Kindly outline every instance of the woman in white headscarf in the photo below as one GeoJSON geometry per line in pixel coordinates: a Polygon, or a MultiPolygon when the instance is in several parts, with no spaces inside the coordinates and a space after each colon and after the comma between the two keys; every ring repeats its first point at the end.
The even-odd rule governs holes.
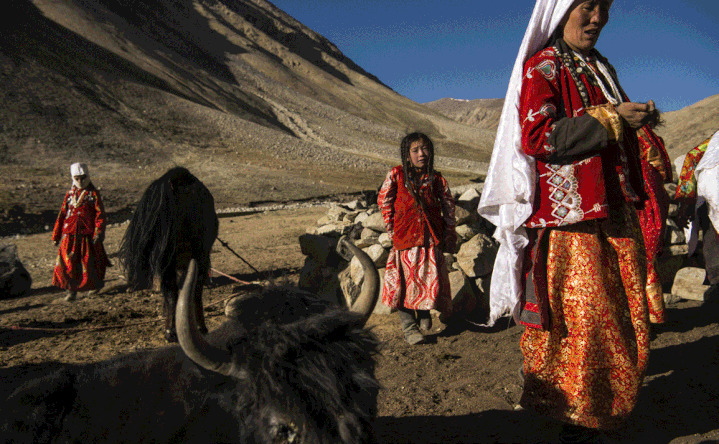
{"type": "Polygon", "coordinates": [[[88,166],[83,163],[73,163],[71,167],[72,187],[66,194],[53,231],[52,240],[59,249],[53,276],[53,285],[68,290],[65,299],[69,301],[75,300],[78,291],[92,291],[102,288],[106,269],[109,263],[103,244],[106,224],[104,206],[99,192],[90,180],[88,166]]]}
{"type": "Polygon", "coordinates": [[[645,249],[635,207],[646,199],[636,131],[657,120],[658,114],[653,103],[629,103],[609,62],[593,48],[609,16],[610,0],[538,0],[514,67],[478,212],[498,227],[495,236],[501,243],[491,282],[490,325],[499,317],[513,312],[516,320],[527,327],[520,344],[524,357],[525,386],[520,405],[565,422],[563,443],[592,439],[596,430],[617,427],[632,411],[641,385],[649,353],[649,316],[646,293],[647,278],[645,249]]]}
{"type": "Polygon", "coordinates": [[[713,136],[707,139],[685,155],[681,170],[675,195],[675,200],[679,203],[677,219],[677,224],[681,227],[687,227],[689,219],[693,220],[688,238],[689,250],[691,256],[696,246],[699,226],[703,232],[703,254],[705,262],[706,277],[710,285],[704,295],[704,301],[719,301],[719,237],[716,232],[719,225],[719,130],[713,136]]]}

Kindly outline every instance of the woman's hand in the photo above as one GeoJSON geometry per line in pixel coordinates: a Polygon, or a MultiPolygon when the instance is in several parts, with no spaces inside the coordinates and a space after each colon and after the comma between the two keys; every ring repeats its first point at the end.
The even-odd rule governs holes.
{"type": "Polygon", "coordinates": [[[638,129],[649,123],[658,121],[659,111],[657,110],[653,101],[649,100],[647,103],[623,102],[615,107],[616,111],[627,121],[632,128],[638,129]]]}
{"type": "Polygon", "coordinates": [[[676,223],[679,228],[687,228],[689,221],[694,219],[694,215],[693,215],[691,210],[694,208],[694,204],[686,201],[681,201],[678,205],[677,215],[675,219],[676,223]]]}

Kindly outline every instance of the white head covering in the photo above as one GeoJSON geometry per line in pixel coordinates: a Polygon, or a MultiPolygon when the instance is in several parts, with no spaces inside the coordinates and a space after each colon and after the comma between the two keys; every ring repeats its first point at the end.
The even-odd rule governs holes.
{"type": "Polygon", "coordinates": [[[699,199],[703,198],[708,205],[709,213],[709,217],[715,229],[719,229],[719,130],[712,137],[709,142],[706,150],[695,170],[695,174],[697,181],[697,194],[699,199]]]}
{"type": "Polygon", "coordinates": [[[81,188],[85,188],[89,183],[89,175],[90,177],[88,166],[84,163],[73,163],[70,167],[71,177],[73,177],[73,183],[76,187],[81,188]],[[85,175],[85,179],[78,181],[74,180],[74,176],[80,176],[85,175]]]}
{"type": "Polygon", "coordinates": [[[532,205],[535,195],[535,160],[526,155],[521,148],[521,130],[519,114],[519,103],[524,63],[546,45],[575,0],[537,0],[512,71],[498,128],[487,177],[478,208],[479,213],[497,227],[494,236],[501,244],[495,261],[490,290],[490,315],[487,325],[492,326],[499,317],[510,314],[522,294],[521,281],[522,260],[524,248],[528,243],[527,233],[522,225],[532,213],[532,205]]]}

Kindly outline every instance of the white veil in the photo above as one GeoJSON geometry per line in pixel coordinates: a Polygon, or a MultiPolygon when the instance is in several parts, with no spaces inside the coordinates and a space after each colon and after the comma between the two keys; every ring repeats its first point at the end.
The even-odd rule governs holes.
{"type": "Polygon", "coordinates": [[[519,104],[524,62],[545,46],[575,0],[537,0],[512,71],[496,137],[487,177],[478,208],[479,213],[497,227],[494,236],[500,244],[492,275],[490,290],[490,313],[487,326],[492,326],[498,318],[510,314],[522,294],[521,281],[522,260],[524,249],[528,242],[527,232],[522,225],[531,214],[535,191],[535,164],[533,159],[525,154],[521,147],[521,131],[519,115],[519,104]]]}
{"type": "Polygon", "coordinates": [[[712,137],[702,158],[695,169],[695,174],[697,181],[697,195],[705,200],[708,206],[709,213],[709,217],[715,230],[719,230],[719,130],[712,137]]]}

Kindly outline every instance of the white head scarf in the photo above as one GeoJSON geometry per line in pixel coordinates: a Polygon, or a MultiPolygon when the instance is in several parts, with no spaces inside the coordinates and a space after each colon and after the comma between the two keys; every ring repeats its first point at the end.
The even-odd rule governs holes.
{"type": "Polygon", "coordinates": [[[88,185],[90,181],[89,176],[90,176],[88,166],[84,163],[73,163],[70,168],[71,175],[74,185],[79,188],[84,188],[88,185]],[[83,175],[87,176],[83,180],[79,181],[75,180],[74,176],[80,176],[83,175]]]}
{"type": "Polygon", "coordinates": [[[697,181],[697,192],[698,198],[703,198],[708,205],[709,213],[709,217],[715,229],[719,229],[719,130],[712,137],[709,142],[706,150],[695,170],[695,174],[697,181]]]}
{"type": "Polygon", "coordinates": [[[497,227],[494,236],[501,244],[495,261],[490,288],[490,315],[487,325],[492,326],[499,317],[510,314],[522,294],[521,282],[522,259],[528,240],[527,231],[521,226],[532,213],[532,205],[535,195],[535,160],[526,155],[521,148],[521,130],[519,114],[519,103],[524,63],[545,46],[573,4],[576,0],[537,0],[513,68],[498,128],[488,172],[478,209],[479,213],[497,227]]]}

